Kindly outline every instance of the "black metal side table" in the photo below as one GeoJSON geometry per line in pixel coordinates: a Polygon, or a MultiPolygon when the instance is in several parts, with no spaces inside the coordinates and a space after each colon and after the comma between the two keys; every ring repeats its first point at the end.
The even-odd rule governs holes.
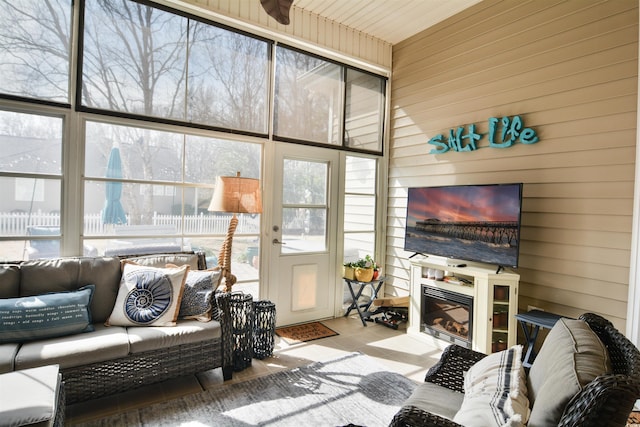
{"type": "Polygon", "coordinates": [[[562,316],[552,313],[539,310],[532,310],[525,313],[521,313],[514,315],[521,325],[525,338],[527,347],[523,362],[523,366],[526,368],[530,368],[536,355],[534,348],[540,328],[551,329],[562,316]]]}
{"type": "Polygon", "coordinates": [[[364,326],[367,326],[366,321],[373,313],[368,311],[371,306],[383,284],[385,279],[383,276],[368,282],[364,282],[353,279],[344,278],[352,298],[352,302],[346,311],[344,317],[348,317],[350,313],[353,309],[356,309],[364,326]],[[364,290],[369,286],[371,290],[371,296],[363,295],[364,290]]]}

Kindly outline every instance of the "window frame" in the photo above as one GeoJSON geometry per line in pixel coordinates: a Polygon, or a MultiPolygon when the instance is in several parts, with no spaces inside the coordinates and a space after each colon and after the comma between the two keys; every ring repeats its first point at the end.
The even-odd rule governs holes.
{"type": "MultiPolygon", "coordinates": [[[[0,94],[0,107],[32,114],[42,113],[63,118],[62,172],[60,198],[60,250],[62,257],[81,254],[85,237],[83,232],[84,196],[84,139],[85,131],[84,127],[87,120],[105,121],[120,124],[134,123],[138,126],[147,126],[153,129],[173,129],[183,133],[223,139],[235,139],[245,142],[254,142],[262,145],[262,163],[261,174],[268,179],[270,172],[265,170],[268,159],[267,149],[273,140],[340,150],[355,155],[372,156],[378,159],[376,176],[383,176],[385,164],[384,158],[389,111],[388,103],[389,81],[388,76],[355,66],[356,60],[349,62],[345,56],[345,62],[331,58],[331,53],[327,51],[327,56],[317,53],[312,45],[297,48],[294,41],[282,42],[282,37],[250,26],[251,32],[215,20],[201,15],[187,5],[176,7],[145,0],[128,0],[144,5],[153,7],[263,41],[270,44],[268,51],[269,70],[266,133],[261,133],[234,130],[185,121],[115,112],[81,106],[81,97],[83,49],[82,43],[85,0],[72,0],[71,45],[69,74],[69,102],[58,102],[6,94],[0,94]],[[275,50],[280,45],[339,65],[342,69],[343,88],[341,145],[331,145],[280,137],[273,135],[274,70],[275,50]],[[347,90],[345,79],[349,68],[381,79],[382,86],[381,102],[380,151],[367,150],[346,146],[344,137],[345,101],[347,90]]],[[[381,219],[384,206],[383,194],[378,188],[376,195],[376,213],[381,219]]],[[[381,247],[382,233],[375,236],[377,249],[381,247]]],[[[15,240],[15,236],[0,236],[0,241],[15,240]]],[[[376,218],[376,225],[383,220],[376,218]]]]}

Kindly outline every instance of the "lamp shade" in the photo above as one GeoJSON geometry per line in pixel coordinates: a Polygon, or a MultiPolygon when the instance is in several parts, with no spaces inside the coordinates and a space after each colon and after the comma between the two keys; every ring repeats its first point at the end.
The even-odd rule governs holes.
{"type": "Polygon", "coordinates": [[[211,211],[235,213],[262,213],[262,206],[259,179],[240,177],[238,172],[238,176],[217,177],[215,190],[210,204],[208,210],[211,211]]]}

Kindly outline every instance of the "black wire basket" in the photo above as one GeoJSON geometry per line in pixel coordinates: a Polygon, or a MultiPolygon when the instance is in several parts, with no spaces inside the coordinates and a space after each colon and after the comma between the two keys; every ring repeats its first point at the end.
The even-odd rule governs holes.
{"type": "Polygon", "coordinates": [[[274,339],[276,320],[276,311],[275,304],[268,300],[254,301],[253,347],[253,356],[258,359],[264,359],[273,355],[274,345],[274,339]]]}
{"type": "Polygon", "coordinates": [[[240,371],[250,366],[252,361],[253,327],[254,320],[253,305],[253,298],[251,294],[245,294],[241,292],[235,293],[235,292],[230,295],[230,310],[232,323],[234,347],[233,356],[233,363],[234,371],[240,371]]]}

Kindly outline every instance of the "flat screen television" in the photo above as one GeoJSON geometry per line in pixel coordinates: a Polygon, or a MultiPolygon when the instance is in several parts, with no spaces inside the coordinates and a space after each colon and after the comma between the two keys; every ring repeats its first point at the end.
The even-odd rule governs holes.
{"type": "Polygon", "coordinates": [[[418,254],[439,256],[459,260],[464,260],[492,264],[502,267],[518,267],[522,197],[522,183],[512,184],[466,185],[408,188],[408,195],[404,250],[418,254]]]}

